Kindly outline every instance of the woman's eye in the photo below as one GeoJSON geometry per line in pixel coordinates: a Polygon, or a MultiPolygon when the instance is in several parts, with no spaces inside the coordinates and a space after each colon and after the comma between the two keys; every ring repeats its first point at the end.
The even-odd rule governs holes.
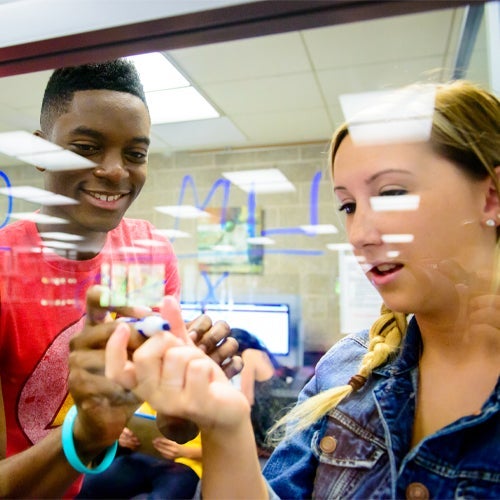
{"type": "Polygon", "coordinates": [[[381,192],[379,196],[402,196],[408,194],[408,191],[402,188],[391,188],[393,189],[388,189],[381,192]]]}
{"type": "Polygon", "coordinates": [[[354,202],[347,202],[341,204],[338,210],[347,214],[352,214],[355,212],[355,208],[356,206],[354,202]]]}

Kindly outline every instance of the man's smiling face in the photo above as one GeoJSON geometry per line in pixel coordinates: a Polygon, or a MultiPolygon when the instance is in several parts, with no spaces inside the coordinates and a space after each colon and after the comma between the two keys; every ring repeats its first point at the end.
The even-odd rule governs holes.
{"type": "Polygon", "coordinates": [[[150,120],[148,111],[144,103],[137,97],[128,93],[106,90],[87,90],[76,92],[66,112],[60,115],[54,122],[50,131],[46,132],[45,138],[96,163],[96,168],[70,171],[45,171],[45,189],[76,199],[80,204],[54,207],[44,207],[43,213],[64,218],[69,221],[69,226],[65,224],[64,231],[87,236],[90,232],[107,232],[116,227],[133,201],[139,194],[146,180],[147,164],[150,130],[150,120]]]}

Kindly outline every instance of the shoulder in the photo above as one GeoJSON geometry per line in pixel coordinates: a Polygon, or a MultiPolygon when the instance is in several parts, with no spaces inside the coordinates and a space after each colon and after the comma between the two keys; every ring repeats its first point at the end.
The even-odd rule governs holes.
{"type": "Polygon", "coordinates": [[[36,226],[32,221],[24,220],[18,220],[7,225],[0,230],[0,244],[2,244],[14,242],[18,243],[27,240],[32,240],[38,234],[37,231],[36,226]]]}
{"type": "Polygon", "coordinates": [[[366,330],[355,334],[347,335],[333,345],[319,361],[315,370],[315,375],[319,383],[326,380],[328,386],[345,384],[350,377],[356,373],[362,359],[368,350],[369,339],[368,330],[366,330]]]}
{"type": "Polygon", "coordinates": [[[259,363],[262,359],[262,352],[254,349],[246,349],[242,352],[241,356],[245,366],[248,368],[253,367],[259,363]]]}
{"type": "Polygon", "coordinates": [[[358,333],[347,335],[334,344],[320,360],[319,363],[324,362],[333,357],[337,359],[345,358],[350,359],[354,356],[362,356],[367,353],[369,342],[369,334],[368,330],[364,330],[358,333]]]}

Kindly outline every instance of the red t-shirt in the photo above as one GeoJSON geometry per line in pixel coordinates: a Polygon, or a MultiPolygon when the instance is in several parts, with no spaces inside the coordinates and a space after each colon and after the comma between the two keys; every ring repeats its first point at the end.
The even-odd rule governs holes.
{"type": "Polygon", "coordinates": [[[158,275],[159,268],[163,273],[160,292],[180,297],[180,282],[175,255],[169,241],[153,233],[154,228],[147,220],[123,219],[117,228],[109,232],[103,250],[93,259],[79,261],[62,258],[54,252],[44,250],[35,223],[28,221],[21,221],[10,224],[0,231],[0,373],[7,428],[7,456],[17,454],[40,440],[61,423],[72,402],[67,390],[69,339],[83,328],[86,290],[90,285],[101,282],[101,272],[105,275],[105,280],[110,276],[124,286],[152,289],[158,288],[158,280],[152,281],[150,276],[158,275]]]}

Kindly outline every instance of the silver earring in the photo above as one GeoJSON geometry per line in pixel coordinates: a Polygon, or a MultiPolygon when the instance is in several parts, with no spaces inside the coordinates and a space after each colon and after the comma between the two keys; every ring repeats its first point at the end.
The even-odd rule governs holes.
{"type": "Polygon", "coordinates": [[[495,227],[496,225],[496,223],[494,219],[490,218],[485,221],[485,224],[489,227],[495,227]]]}

